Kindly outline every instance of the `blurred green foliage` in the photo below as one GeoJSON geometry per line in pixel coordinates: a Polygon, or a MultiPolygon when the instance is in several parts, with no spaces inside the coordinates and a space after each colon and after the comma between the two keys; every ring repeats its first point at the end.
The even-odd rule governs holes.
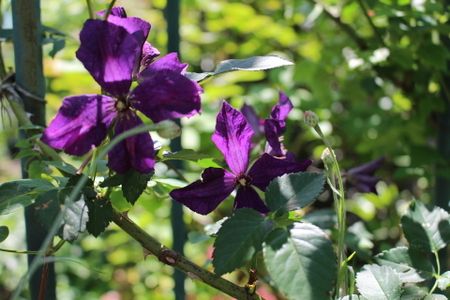
{"type": "MultiPolygon", "coordinates": [[[[449,96],[447,77],[450,53],[443,43],[450,31],[448,11],[440,1],[376,0],[319,1],[307,0],[183,0],[182,5],[181,32],[181,55],[193,72],[211,71],[222,59],[277,54],[294,62],[295,66],[264,72],[239,72],[222,75],[205,81],[202,114],[183,121],[183,147],[219,158],[219,154],[210,141],[214,120],[222,99],[227,99],[237,108],[245,102],[253,105],[262,118],[267,116],[281,89],[289,95],[295,107],[289,117],[285,139],[286,147],[300,158],[313,157],[316,167],[321,167],[319,158],[323,147],[315,134],[301,125],[301,111],[312,110],[318,114],[325,134],[331,136],[344,170],[384,155],[388,161],[378,175],[384,180],[378,187],[379,195],[349,193],[350,228],[348,239],[349,246],[357,252],[354,262],[356,267],[370,259],[370,255],[402,243],[398,226],[399,216],[413,197],[430,201],[436,172],[449,177],[450,169],[448,157],[441,157],[436,150],[436,114],[446,109],[443,95],[449,96]]],[[[58,255],[58,293],[61,299],[114,299],[118,292],[123,299],[173,299],[171,269],[152,258],[146,259],[141,247],[113,226],[98,239],[90,236],[64,247],[58,255]]],[[[49,54],[52,45],[46,45],[44,63],[47,83],[48,119],[52,118],[65,95],[99,93],[99,87],[76,59],[74,53],[78,46],[78,33],[88,15],[85,1],[46,0],[41,2],[43,23],[66,34],[66,47],[52,59],[49,54]]],[[[155,188],[142,195],[130,213],[145,230],[170,245],[169,199],[166,193],[180,182],[157,183],[158,177],[173,176],[163,165],[156,169],[155,188]]],[[[191,232],[185,254],[200,265],[209,265],[212,239],[204,236],[203,226],[225,217],[231,212],[230,201],[225,202],[215,214],[204,218],[187,211],[185,218],[191,232]]],[[[166,0],[116,2],[126,7],[128,14],[148,20],[153,26],[148,40],[164,54],[167,38],[163,10],[166,0]]],[[[14,143],[15,129],[2,115],[2,129],[0,133],[0,181],[19,177],[19,164],[8,157],[9,150],[14,143]]],[[[25,258],[12,254],[0,255],[0,298],[6,299],[25,268],[25,258]]],[[[7,225],[12,231],[1,247],[24,249],[22,222],[14,215],[0,216],[0,225],[7,225]]],[[[188,299],[227,299],[214,290],[199,282],[187,280],[188,299]]],[[[189,163],[186,175],[189,181],[197,179],[204,165],[199,162],[189,163]]],[[[115,208],[128,209],[119,190],[111,194],[115,208]]],[[[9,3],[2,3],[4,14],[4,27],[10,27],[9,3]]],[[[11,48],[6,44],[3,49],[8,66],[13,68],[11,48]]],[[[108,1],[94,1],[96,10],[105,9],[108,1]]],[[[331,203],[324,199],[317,207],[330,207],[331,203]]],[[[237,273],[233,278],[244,282],[244,274],[237,273]]],[[[167,141],[159,139],[166,146],[167,141]]]]}

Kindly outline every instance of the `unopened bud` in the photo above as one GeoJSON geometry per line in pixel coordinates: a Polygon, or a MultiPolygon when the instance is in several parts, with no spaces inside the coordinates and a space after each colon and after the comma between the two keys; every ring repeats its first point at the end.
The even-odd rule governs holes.
{"type": "Polygon", "coordinates": [[[171,120],[165,120],[158,123],[157,124],[158,128],[157,129],[157,134],[163,138],[172,139],[177,137],[181,135],[181,127],[173,121],[171,120]]]}
{"type": "Polygon", "coordinates": [[[331,150],[329,148],[325,148],[322,153],[321,156],[321,158],[325,165],[329,166],[333,165],[334,160],[333,155],[334,157],[334,152],[333,150],[329,151],[331,150]]]}
{"type": "Polygon", "coordinates": [[[310,111],[305,111],[303,115],[304,117],[304,123],[308,126],[313,127],[317,126],[318,122],[319,122],[319,118],[318,117],[314,112],[310,111]]]}

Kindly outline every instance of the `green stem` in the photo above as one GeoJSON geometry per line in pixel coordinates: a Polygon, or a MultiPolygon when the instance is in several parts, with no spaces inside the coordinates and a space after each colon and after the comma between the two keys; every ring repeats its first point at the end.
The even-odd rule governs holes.
{"type": "Polygon", "coordinates": [[[19,254],[26,254],[37,255],[38,253],[38,251],[26,251],[16,250],[0,248],[1,253],[2,252],[5,252],[19,254]]]}
{"type": "Polygon", "coordinates": [[[114,7],[116,0],[112,0],[109,5],[105,13],[104,21],[105,20],[107,20],[110,14],[113,7],[114,7]]]}
{"type": "Polygon", "coordinates": [[[166,247],[139,227],[125,215],[115,212],[113,215],[113,222],[116,224],[138,242],[147,250],[158,258],[162,262],[175,268],[185,273],[188,277],[202,281],[236,299],[245,299],[252,300],[261,299],[257,294],[250,295],[244,287],[241,287],[215,274],[204,269],[190,261],[178,253],[166,247]]]}
{"type": "Polygon", "coordinates": [[[439,255],[437,251],[433,251],[433,253],[435,257],[437,271],[435,275],[436,279],[434,284],[430,291],[429,290],[429,295],[433,294],[433,293],[437,287],[438,283],[438,279],[441,274],[440,273],[440,262],[439,255]]]}
{"type": "Polygon", "coordinates": [[[318,124],[314,128],[327,148],[332,158],[332,166],[325,165],[328,171],[329,180],[333,186],[332,191],[337,217],[338,227],[338,235],[337,240],[338,244],[337,248],[338,268],[336,287],[336,292],[338,297],[344,296],[347,289],[347,270],[341,270],[341,268],[346,268],[345,259],[346,261],[345,250],[346,215],[344,186],[340,169],[337,158],[332,148],[331,144],[325,136],[318,124]],[[336,190],[336,178],[337,182],[338,194],[336,190]]]}
{"type": "Polygon", "coordinates": [[[89,17],[90,19],[94,19],[95,17],[92,5],[91,0],[86,0],[87,7],[88,9],[89,17]]]}

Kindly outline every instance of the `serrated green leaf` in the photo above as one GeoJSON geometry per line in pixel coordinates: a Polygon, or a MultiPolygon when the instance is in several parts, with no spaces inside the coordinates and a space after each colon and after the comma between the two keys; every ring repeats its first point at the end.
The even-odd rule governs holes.
{"type": "Polygon", "coordinates": [[[373,265],[365,265],[362,270],[356,275],[356,283],[358,290],[362,296],[368,299],[385,300],[399,300],[402,292],[401,281],[399,276],[391,267],[372,264],[373,265]]]}
{"type": "Polygon", "coordinates": [[[321,192],[322,192],[325,179],[324,175],[320,173],[313,173],[299,172],[301,173],[286,174],[282,176],[278,177],[271,181],[266,191],[266,202],[271,211],[275,211],[279,209],[288,211],[304,207],[312,203],[321,192]]]}
{"type": "Polygon", "coordinates": [[[217,274],[222,274],[230,272],[241,266],[246,262],[251,259],[254,253],[260,249],[263,241],[267,233],[271,227],[271,223],[266,220],[260,213],[252,209],[247,208],[237,209],[234,214],[223,223],[219,230],[214,244],[213,265],[217,274]]]}
{"type": "Polygon", "coordinates": [[[441,290],[445,290],[450,287],[450,271],[446,271],[446,272],[440,275],[437,280],[437,287],[441,290]]]}
{"type": "Polygon", "coordinates": [[[9,230],[7,226],[0,226],[0,243],[4,241],[8,236],[9,234],[9,230]]]}
{"type": "Polygon", "coordinates": [[[427,208],[424,204],[418,201],[414,201],[410,206],[409,210],[401,219],[402,226],[405,236],[411,247],[427,252],[435,252],[445,247],[450,241],[450,216],[446,211],[439,207],[435,207],[431,209],[427,208]]]}
{"type": "Polygon", "coordinates": [[[403,291],[400,299],[403,300],[423,300],[426,295],[428,294],[428,290],[426,288],[420,287],[416,285],[407,285],[403,287],[403,291]]]}
{"type": "Polygon", "coordinates": [[[86,226],[89,233],[96,237],[100,235],[107,227],[112,220],[113,212],[111,202],[101,198],[97,199],[98,198],[92,198],[85,201],[87,205],[88,209],[88,220],[86,226]]]}
{"type": "Polygon", "coordinates": [[[288,234],[279,229],[270,234],[263,248],[265,264],[276,286],[290,299],[309,300],[316,300],[329,299],[332,291],[336,275],[337,268],[336,257],[330,240],[322,230],[314,225],[306,223],[294,223],[288,234]]]}
{"type": "Polygon", "coordinates": [[[86,229],[86,224],[88,220],[88,208],[84,200],[83,196],[81,199],[75,202],[68,204],[65,208],[63,212],[63,236],[64,240],[69,241],[73,241],[77,239],[80,233],[84,232],[86,229]]]}
{"type": "Polygon", "coordinates": [[[8,213],[13,210],[15,206],[20,205],[25,207],[32,204],[37,195],[41,193],[49,190],[54,188],[52,184],[46,180],[38,179],[21,179],[0,184],[0,213],[3,214],[8,213]]]}
{"type": "Polygon", "coordinates": [[[232,59],[223,61],[216,67],[215,71],[211,72],[197,73],[187,73],[186,76],[190,79],[198,82],[203,80],[211,76],[215,76],[224,73],[234,71],[259,71],[277,68],[280,67],[293,65],[293,63],[283,58],[277,56],[271,55],[266,56],[256,56],[244,59],[232,59]]]}
{"type": "Polygon", "coordinates": [[[395,270],[398,274],[402,283],[417,283],[432,278],[433,272],[433,267],[429,259],[421,253],[417,253],[414,249],[409,249],[406,247],[397,247],[385,251],[375,256],[375,259],[378,264],[388,266],[395,270]]]}
{"type": "Polygon", "coordinates": [[[115,175],[105,178],[103,182],[100,183],[100,187],[113,187],[121,185],[123,183],[124,179],[125,176],[121,174],[113,174],[115,175]]]}
{"type": "Polygon", "coordinates": [[[122,191],[124,196],[129,203],[134,204],[139,197],[147,187],[147,184],[153,174],[152,173],[148,174],[142,174],[134,170],[131,170],[124,174],[122,185],[122,191]]]}

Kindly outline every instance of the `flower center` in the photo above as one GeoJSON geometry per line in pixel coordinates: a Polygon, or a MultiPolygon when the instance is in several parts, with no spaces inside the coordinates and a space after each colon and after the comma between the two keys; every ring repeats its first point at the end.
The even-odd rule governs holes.
{"type": "Polygon", "coordinates": [[[250,185],[251,180],[252,179],[244,174],[240,174],[242,175],[239,175],[237,179],[237,183],[242,186],[246,186],[250,185]]]}
{"type": "Polygon", "coordinates": [[[115,104],[115,107],[118,112],[122,112],[128,109],[130,106],[126,98],[118,98],[115,104]]]}

